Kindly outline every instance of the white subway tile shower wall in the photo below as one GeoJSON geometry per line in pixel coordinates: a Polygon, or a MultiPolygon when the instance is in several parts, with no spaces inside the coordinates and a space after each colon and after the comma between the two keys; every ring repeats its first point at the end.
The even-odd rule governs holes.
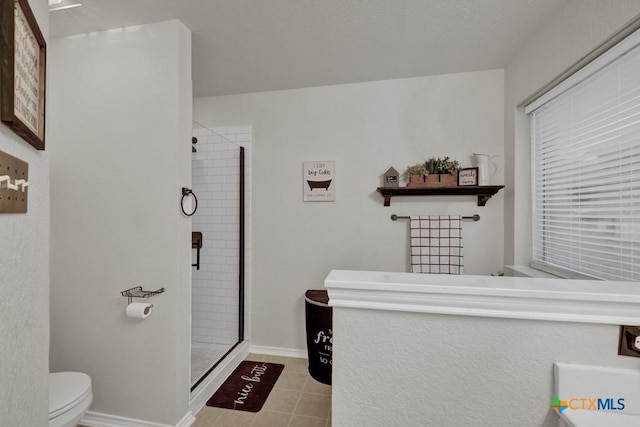
{"type": "MultiPolygon", "coordinates": [[[[203,232],[203,245],[200,256],[200,270],[193,269],[192,304],[192,341],[197,342],[234,345],[238,338],[238,319],[239,311],[238,278],[239,222],[238,218],[239,200],[239,149],[237,143],[245,148],[245,206],[247,222],[245,243],[250,242],[250,182],[251,170],[250,166],[252,134],[251,125],[209,129],[199,128],[193,130],[198,140],[192,162],[193,190],[198,198],[198,209],[193,218],[193,231],[203,232]]],[[[194,248],[193,253],[193,264],[196,259],[196,252],[194,248]]],[[[246,266],[250,265],[246,256],[246,266]]]]}

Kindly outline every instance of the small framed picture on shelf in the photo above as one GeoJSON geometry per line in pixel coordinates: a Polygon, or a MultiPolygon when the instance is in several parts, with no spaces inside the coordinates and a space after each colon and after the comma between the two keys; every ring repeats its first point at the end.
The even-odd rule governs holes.
{"type": "Polygon", "coordinates": [[[466,168],[458,170],[457,179],[457,186],[478,186],[478,167],[472,167],[470,168],[466,168]]]}

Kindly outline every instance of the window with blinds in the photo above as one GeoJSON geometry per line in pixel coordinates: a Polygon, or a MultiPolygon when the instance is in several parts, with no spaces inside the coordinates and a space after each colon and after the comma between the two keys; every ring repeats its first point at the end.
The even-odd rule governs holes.
{"type": "Polygon", "coordinates": [[[606,280],[640,281],[640,46],[640,37],[635,33],[526,108],[525,112],[530,113],[533,148],[533,175],[534,213],[533,222],[534,262],[547,266],[606,280]]]}

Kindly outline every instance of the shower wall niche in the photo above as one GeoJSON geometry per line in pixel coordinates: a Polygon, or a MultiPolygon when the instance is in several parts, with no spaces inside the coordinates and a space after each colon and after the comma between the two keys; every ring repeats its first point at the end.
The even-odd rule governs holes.
{"type": "MultiPolygon", "coordinates": [[[[192,330],[191,383],[193,389],[231,349],[244,338],[244,326],[240,319],[244,317],[244,305],[243,294],[248,295],[249,275],[248,276],[251,207],[250,202],[251,153],[252,131],[251,125],[209,129],[199,124],[194,124],[193,136],[197,138],[192,155],[192,187],[198,199],[198,208],[192,219],[192,231],[202,233],[199,269],[192,267],[192,330]],[[240,202],[240,164],[242,155],[244,159],[244,207],[240,202]],[[240,259],[240,243],[242,239],[245,243],[243,264],[240,259]],[[241,209],[244,209],[244,237],[240,225],[241,209]],[[244,292],[239,288],[244,278],[244,292]]],[[[197,263],[195,247],[192,251],[193,264],[197,263]]]]}

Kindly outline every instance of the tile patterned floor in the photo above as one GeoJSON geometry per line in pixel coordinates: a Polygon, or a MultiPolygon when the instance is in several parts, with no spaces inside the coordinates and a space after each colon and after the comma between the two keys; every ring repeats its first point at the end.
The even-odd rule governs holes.
{"type": "Polygon", "coordinates": [[[260,361],[285,364],[284,369],[260,412],[254,413],[217,408],[205,406],[197,415],[193,427],[331,427],[331,387],[316,381],[308,373],[306,359],[250,354],[245,360],[260,361]]]}

